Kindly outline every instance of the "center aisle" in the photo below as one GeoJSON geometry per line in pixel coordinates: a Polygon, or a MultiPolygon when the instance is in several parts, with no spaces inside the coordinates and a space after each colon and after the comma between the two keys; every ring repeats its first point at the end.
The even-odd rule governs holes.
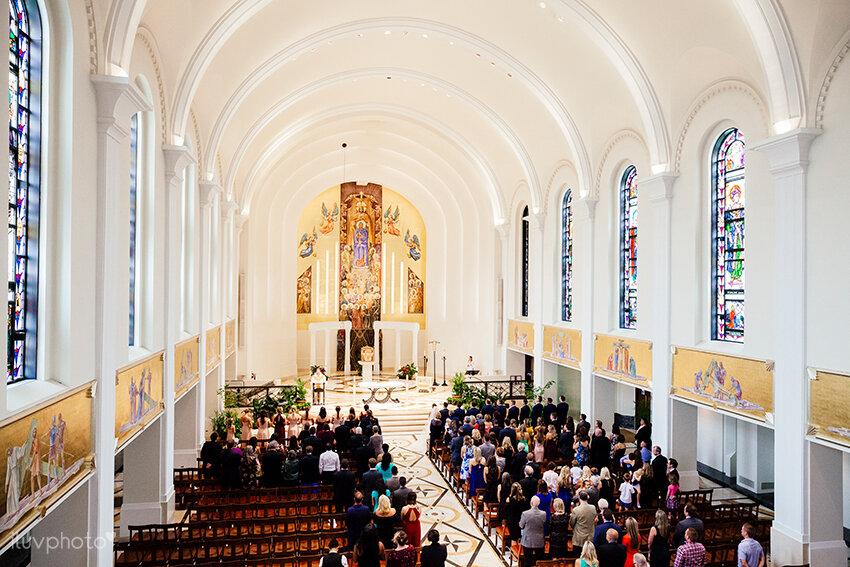
{"type": "Polygon", "coordinates": [[[429,529],[434,528],[440,532],[441,542],[448,546],[448,556],[447,563],[456,567],[492,567],[505,564],[503,560],[495,550],[427,457],[426,434],[390,434],[385,437],[400,475],[408,479],[408,486],[416,492],[418,502],[422,508],[421,531],[423,538],[429,529]]]}

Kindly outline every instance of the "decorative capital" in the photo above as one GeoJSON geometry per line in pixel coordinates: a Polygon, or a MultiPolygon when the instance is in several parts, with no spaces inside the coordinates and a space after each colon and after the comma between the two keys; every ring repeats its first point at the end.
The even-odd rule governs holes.
{"type": "Polygon", "coordinates": [[[197,163],[197,159],[194,157],[186,146],[166,145],[162,148],[165,164],[165,174],[166,182],[169,187],[179,188],[184,178],[184,173],[185,169],[188,165],[197,163]]]}
{"type": "Polygon", "coordinates": [[[637,184],[640,193],[647,195],[650,201],[654,203],[668,203],[672,200],[674,183],[678,177],[678,173],[668,172],[661,172],[639,180],[637,184]]]}
{"type": "Polygon", "coordinates": [[[771,137],[753,144],[748,147],[763,154],[768,158],[771,173],[775,176],[781,176],[804,172],[808,165],[808,152],[812,141],[823,132],[819,129],[799,128],[786,133],[771,137]]]}
{"type": "Polygon", "coordinates": [[[504,221],[499,224],[496,224],[495,227],[500,239],[504,241],[508,238],[509,232],[509,225],[504,221]]]}
{"type": "Polygon", "coordinates": [[[202,207],[210,207],[217,196],[223,192],[221,186],[216,183],[199,183],[199,191],[200,203],[202,207]]]}
{"type": "Polygon", "coordinates": [[[234,216],[235,229],[239,232],[241,232],[243,228],[249,217],[245,214],[241,213],[236,213],[234,216]]]}
{"type": "Polygon", "coordinates": [[[223,220],[229,220],[230,216],[234,214],[238,209],[238,205],[232,200],[223,200],[220,207],[221,216],[223,220]]]}
{"type": "Polygon", "coordinates": [[[99,129],[104,132],[118,142],[123,141],[130,133],[129,119],[139,111],[152,111],[152,104],[142,93],[139,88],[126,77],[122,77],[110,75],[95,75],[91,77],[96,96],[98,121],[99,129]]]}
{"type": "Polygon", "coordinates": [[[529,213],[530,226],[536,230],[540,231],[544,230],[546,214],[544,210],[539,212],[533,212],[529,213]]]}
{"type": "Polygon", "coordinates": [[[577,218],[584,220],[592,220],[595,215],[595,210],[598,203],[598,197],[589,195],[579,199],[576,203],[576,210],[577,218]]]}

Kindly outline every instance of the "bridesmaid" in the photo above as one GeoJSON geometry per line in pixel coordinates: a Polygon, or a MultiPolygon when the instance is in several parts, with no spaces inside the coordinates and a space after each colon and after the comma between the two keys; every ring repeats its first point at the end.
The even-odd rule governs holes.
{"type": "Polygon", "coordinates": [[[414,492],[410,492],[407,497],[407,504],[402,508],[401,515],[404,531],[408,537],[408,541],[415,547],[419,547],[421,542],[421,529],[420,522],[421,510],[417,503],[417,494],[414,492]]]}
{"type": "Polygon", "coordinates": [[[243,441],[248,441],[252,436],[252,427],[253,421],[250,415],[248,409],[244,410],[240,418],[241,434],[240,439],[243,441]]]}

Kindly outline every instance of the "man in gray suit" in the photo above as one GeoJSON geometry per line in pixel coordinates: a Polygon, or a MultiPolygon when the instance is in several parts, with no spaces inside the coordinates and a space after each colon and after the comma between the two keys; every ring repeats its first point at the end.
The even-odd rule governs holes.
{"type": "Polygon", "coordinates": [[[523,548],[524,562],[524,567],[532,567],[538,559],[542,559],[545,546],[545,534],[546,512],[539,509],[540,499],[536,495],[531,498],[529,509],[522,513],[519,524],[521,531],[521,544],[523,548]]]}
{"type": "Polygon", "coordinates": [[[573,529],[573,535],[572,539],[574,549],[581,549],[584,543],[593,539],[597,512],[595,507],[589,504],[587,491],[582,490],[579,494],[580,504],[572,510],[569,521],[570,525],[573,529]]]}

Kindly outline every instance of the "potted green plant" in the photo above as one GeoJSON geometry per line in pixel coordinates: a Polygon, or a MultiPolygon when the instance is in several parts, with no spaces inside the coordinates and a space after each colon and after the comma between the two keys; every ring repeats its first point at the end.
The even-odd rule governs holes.
{"type": "Polygon", "coordinates": [[[398,369],[397,376],[401,380],[409,380],[413,379],[416,375],[418,371],[415,363],[410,363],[403,366],[398,369]]]}
{"type": "Polygon", "coordinates": [[[233,420],[234,424],[238,421],[238,415],[236,411],[229,409],[224,410],[216,410],[211,418],[211,429],[217,434],[220,439],[226,439],[227,433],[226,429],[228,420],[233,420]]]}

